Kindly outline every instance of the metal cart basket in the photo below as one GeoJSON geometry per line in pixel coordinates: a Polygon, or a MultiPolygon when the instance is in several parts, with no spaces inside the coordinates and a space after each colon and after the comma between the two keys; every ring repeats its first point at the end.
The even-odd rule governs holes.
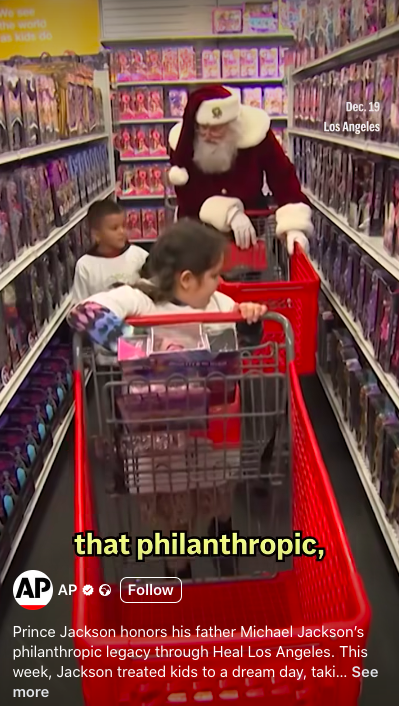
{"type": "MultiPolygon", "coordinates": [[[[166,379],[121,372],[103,386],[102,399],[108,446],[102,463],[91,463],[88,440],[90,415],[84,392],[82,339],[75,335],[75,531],[117,537],[121,532],[142,537],[153,516],[146,514],[139,500],[169,494],[169,504],[151,505],[158,519],[170,512],[169,527],[182,516],[188,533],[196,531],[206,535],[205,515],[216,518],[214,529],[217,536],[222,490],[228,490],[233,530],[241,529],[241,535],[286,536],[293,528],[316,540],[327,551],[323,560],[297,555],[285,571],[265,557],[238,557],[227,567],[222,556],[192,566],[191,579],[183,582],[183,597],[180,603],[137,605],[121,601],[119,582],[124,576],[165,576],[163,557],[137,565],[135,556],[101,561],[100,556],[76,557],[73,617],[76,650],[87,650],[79,660],[87,675],[82,678],[86,706],[115,706],[123,704],[159,704],[227,700],[243,703],[319,706],[356,706],[361,681],[352,675],[352,668],[362,664],[357,652],[343,656],[341,646],[364,647],[371,617],[366,597],[354,564],[331,487],[303,401],[293,359],[292,325],[280,314],[268,313],[263,321],[280,327],[280,341],[270,340],[240,352],[225,368],[201,374],[174,374],[166,379]],[[117,667],[145,666],[142,660],[117,661],[117,650],[150,648],[147,667],[156,669],[164,664],[169,676],[148,678],[117,671],[117,667]],[[238,628],[237,637],[210,638],[196,637],[196,627],[238,628]],[[229,659],[213,654],[213,646],[242,650],[240,659],[229,659]],[[261,668],[262,676],[233,676],[232,668],[250,669],[261,668]],[[198,670],[196,678],[182,678],[170,669],[194,667],[198,670]],[[347,675],[347,679],[314,676],[312,667],[347,675]],[[161,644],[174,650],[178,657],[158,658],[155,649],[161,644]],[[195,663],[183,654],[188,645],[204,651],[195,663]],[[248,628],[282,630],[281,637],[251,633],[248,628]],[[282,667],[303,669],[298,679],[289,678],[282,667]],[[112,586],[111,594],[105,597],[98,592],[104,580],[112,586]],[[298,662],[294,649],[310,649],[309,655],[298,662]],[[102,670],[107,678],[91,679],[89,669],[102,670]],[[183,639],[173,627],[191,630],[191,637],[183,639]],[[175,502],[182,494],[192,503],[176,507],[175,502]],[[81,590],[87,583],[95,589],[88,598],[81,590]],[[293,653],[281,659],[277,652],[279,646],[293,653]],[[263,656],[251,660],[250,650],[263,650],[263,656]],[[264,455],[272,438],[273,458],[264,455]],[[163,628],[165,637],[150,638],[156,631],[163,628]],[[284,514],[282,502],[288,497],[291,505],[284,514]],[[279,527],[280,515],[289,520],[286,527],[279,527]],[[303,632],[303,627],[314,630],[312,639],[303,632]],[[203,489],[208,500],[197,500],[203,489]],[[316,650],[324,650],[323,659],[316,657],[316,650]],[[282,350],[286,365],[283,370],[280,365],[282,350]],[[220,677],[223,667],[231,676],[220,677]],[[145,629],[148,637],[136,637],[145,629]],[[203,676],[203,668],[214,670],[203,676]]],[[[202,323],[207,326],[238,323],[237,314],[200,314],[175,317],[153,317],[139,322],[144,327],[202,323]]],[[[223,335],[223,331],[212,329],[208,335],[223,335]]]]}

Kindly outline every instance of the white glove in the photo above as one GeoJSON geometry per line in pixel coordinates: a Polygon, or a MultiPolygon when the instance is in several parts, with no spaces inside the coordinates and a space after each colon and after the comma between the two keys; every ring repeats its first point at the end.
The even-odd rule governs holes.
{"type": "Polygon", "coordinates": [[[237,247],[241,249],[248,249],[252,244],[252,246],[256,244],[257,240],[256,232],[249,218],[245,214],[240,211],[236,212],[229,223],[234,235],[237,247]]]}
{"type": "Polygon", "coordinates": [[[294,253],[295,247],[295,243],[298,243],[307,255],[309,252],[309,243],[308,239],[305,234],[301,231],[296,230],[292,230],[287,232],[287,250],[289,255],[292,256],[294,253]]]}

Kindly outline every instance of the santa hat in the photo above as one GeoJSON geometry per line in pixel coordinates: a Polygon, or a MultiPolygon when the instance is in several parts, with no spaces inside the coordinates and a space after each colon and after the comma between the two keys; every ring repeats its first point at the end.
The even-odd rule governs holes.
{"type": "Polygon", "coordinates": [[[189,97],[184,113],[182,123],[176,126],[180,133],[174,153],[174,159],[175,165],[169,170],[169,181],[176,186],[182,186],[188,182],[188,174],[187,170],[192,160],[193,156],[196,124],[203,125],[222,125],[237,119],[240,113],[241,105],[237,95],[221,85],[210,85],[194,91],[189,97]]]}

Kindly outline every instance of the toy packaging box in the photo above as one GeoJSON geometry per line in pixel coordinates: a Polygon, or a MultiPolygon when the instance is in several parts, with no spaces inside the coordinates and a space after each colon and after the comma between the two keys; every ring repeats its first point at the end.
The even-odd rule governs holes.
{"type": "Polygon", "coordinates": [[[217,79],[221,77],[221,54],[219,49],[204,49],[201,54],[202,78],[209,79],[217,79]]]}
{"type": "Polygon", "coordinates": [[[141,215],[142,225],[142,235],[143,239],[147,239],[151,240],[156,239],[158,235],[157,224],[157,208],[148,208],[146,209],[142,209],[141,215]]]}
{"type": "Polygon", "coordinates": [[[289,31],[296,32],[298,27],[299,21],[299,3],[295,0],[279,0],[278,7],[279,25],[279,29],[283,31],[289,31]]]}
{"type": "MultiPolygon", "coordinates": [[[[147,68],[145,60],[145,56],[144,52],[136,48],[130,51],[125,53],[129,55],[130,65],[128,69],[128,76],[127,80],[138,81],[147,80],[147,68]]],[[[120,52],[120,58],[124,58],[124,52],[120,52]]]]}
{"type": "Polygon", "coordinates": [[[25,146],[25,133],[23,125],[23,119],[21,95],[21,80],[18,72],[12,69],[3,69],[4,85],[4,99],[6,118],[9,145],[12,150],[19,150],[25,146]]]}
{"type": "Polygon", "coordinates": [[[21,99],[23,119],[25,134],[25,147],[32,147],[40,143],[40,137],[39,122],[37,100],[36,81],[34,75],[27,72],[20,72],[21,82],[21,99]]]}
{"type": "Polygon", "coordinates": [[[132,209],[130,208],[126,210],[126,228],[129,242],[134,241],[142,238],[142,230],[141,213],[141,209],[137,208],[132,209]]]}
{"type": "Polygon", "coordinates": [[[134,102],[133,100],[134,94],[132,89],[127,87],[122,90],[118,93],[118,118],[122,121],[127,120],[134,119],[135,115],[134,109],[134,102]]]}
{"type": "Polygon", "coordinates": [[[6,172],[4,175],[0,174],[0,207],[2,212],[1,227],[0,225],[2,242],[0,258],[4,261],[4,254],[7,250],[6,239],[6,216],[7,216],[9,224],[13,256],[15,259],[28,243],[27,237],[26,224],[23,207],[23,201],[19,174],[19,170],[11,172],[6,172]]]}
{"type": "Polygon", "coordinates": [[[164,172],[163,165],[154,163],[149,169],[149,186],[151,194],[160,196],[164,194],[165,190],[164,179],[164,172]]]}
{"type": "Polygon", "coordinates": [[[250,88],[244,88],[242,92],[243,98],[243,104],[251,106],[257,108],[262,109],[262,87],[252,87],[250,88]]]}
{"type": "Polygon", "coordinates": [[[187,90],[183,89],[170,89],[168,92],[167,105],[168,103],[168,110],[170,117],[174,117],[179,118],[183,117],[184,111],[187,104],[188,98],[188,94],[187,90]]]}
{"type": "Polygon", "coordinates": [[[279,52],[278,48],[260,48],[259,51],[259,76],[262,78],[277,78],[279,75],[279,52]]]}
{"type": "Polygon", "coordinates": [[[167,156],[167,150],[165,142],[164,127],[163,125],[156,125],[149,128],[149,154],[152,156],[167,156]]]}
{"type": "Polygon", "coordinates": [[[143,165],[139,165],[134,170],[134,184],[135,194],[141,196],[150,195],[149,174],[149,168],[143,165]]]}
{"type": "Polygon", "coordinates": [[[23,204],[24,216],[26,224],[26,232],[29,239],[29,245],[33,245],[40,240],[46,237],[46,229],[40,190],[40,186],[36,170],[33,168],[22,167],[20,170],[21,192],[23,196],[23,204]]]}
{"type": "Polygon", "coordinates": [[[133,119],[139,120],[143,120],[148,119],[149,115],[148,106],[148,89],[140,87],[133,90],[131,103],[132,115],[133,119]]]}
{"type": "Polygon", "coordinates": [[[149,82],[150,81],[162,80],[163,76],[162,59],[162,52],[160,49],[152,48],[147,49],[145,54],[146,72],[146,76],[149,82]]]}
{"type": "Polygon", "coordinates": [[[240,51],[240,78],[257,78],[259,74],[258,65],[258,51],[255,47],[251,49],[243,48],[240,51]]]}
{"type": "Polygon", "coordinates": [[[162,88],[154,88],[152,87],[148,89],[147,98],[148,117],[152,119],[164,118],[164,97],[162,88]]]}
{"type": "MultiPolygon", "coordinates": [[[[160,382],[173,380],[173,376],[179,376],[178,388],[185,391],[185,396],[181,394],[176,395],[172,403],[174,408],[184,412],[190,402],[186,399],[194,395],[194,405],[199,394],[195,381],[206,381],[199,385],[203,395],[209,393],[209,403],[215,405],[233,401],[235,394],[235,385],[221,378],[209,379],[210,374],[217,372],[228,376],[238,374],[240,358],[235,330],[233,327],[227,341],[225,335],[214,335],[212,344],[201,326],[192,324],[184,324],[179,326],[171,325],[152,328],[148,336],[134,337],[130,339],[118,339],[118,359],[125,377],[136,375],[141,378],[149,378],[150,384],[142,384],[142,393],[160,382]],[[189,380],[188,386],[180,381],[182,375],[189,380]]],[[[163,400],[159,403],[169,411],[170,401],[165,391],[159,390],[163,400]]]]}
{"type": "MultiPolygon", "coordinates": [[[[0,201],[0,271],[7,268],[11,262],[15,257],[8,212],[8,204],[6,199],[2,198],[0,201]]],[[[5,187],[0,177],[0,193],[5,193],[5,187]]]]}
{"type": "Polygon", "coordinates": [[[23,272],[1,291],[2,314],[4,319],[12,361],[12,366],[14,370],[20,361],[31,347],[33,346],[37,336],[34,320],[32,296],[29,280],[27,273],[23,272]]]}
{"type": "Polygon", "coordinates": [[[195,48],[193,46],[189,46],[185,47],[178,47],[179,80],[186,80],[195,79],[197,75],[196,72],[196,57],[195,48]]]}
{"type": "Polygon", "coordinates": [[[162,207],[157,209],[158,234],[158,235],[162,235],[163,230],[164,231],[166,224],[166,209],[162,207]]]}
{"type": "Polygon", "coordinates": [[[283,114],[283,93],[281,87],[265,87],[263,94],[263,106],[265,111],[270,115],[279,115],[283,114]]]}
{"type": "MultiPolygon", "coordinates": [[[[133,154],[135,156],[142,157],[146,157],[150,155],[149,134],[149,127],[145,125],[141,125],[133,128],[131,132],[131,136],[130,140],[133,154]]],[[[124,152],[123,153],[124,156],[131,156],[124,152]]]]}
{"type": "Polygon", "coordinates": [[[278,0],[269,0],[268,2],[258,3],[245,3],[245,7],[243,17],[243,34],[249,34],[253,33],[258,34],[270,32],[277,32],[279,28],[279,5],[278,0]]]}
{"type": "Polygon", "coordinates": [[[162,48],[162,60],[163,76],[163,80],[173,81],[179,79],[179,64],[178,51],[177,47],[171,47],[167,48],[162,48]]]}
{"type": "Polygon", "coordinates": [[[399,430],[397,426],[393,425],[387,425],[384,429],[383,454],[380,489],[380,495],[386,509],[387,515],[389,520],[397,523],[399,522],[399,430]]]}
{"type": "Polygon", "coordinates": [[[230,34],[241,33],[243,28],[243,12],[242,8],[235,6],[237,7],[226,7],[213,9],[212,16],[213,34],[230,34]]]}
{"type": "Polygon", "coordinates": [[[229,79],[233,79],[240,78],[240,58],[241,56],[240,49],[222,49],[222,74],[223,78],[229,79]]]}
{"type": "Polygon", "coordinates": [[[0,70],[0,154],[6,152],[10,149],[6,118],[6,114],[4,92],[4,77],[0,70]]]}
{"type": "Polygon", "coordinates": [[[35,326],[38,334],[42,331],[44,325],[48,320],[48,315],[47,304],[44,289],[44,282],[42,270],[36,263],[32,263],[27,271],[28,275],[30,288],[32,293],[33,313],[35,326]]]}

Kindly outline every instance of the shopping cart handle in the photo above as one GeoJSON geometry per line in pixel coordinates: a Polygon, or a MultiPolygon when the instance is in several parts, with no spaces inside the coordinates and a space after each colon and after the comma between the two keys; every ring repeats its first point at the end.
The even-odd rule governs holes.
{"type": "MultiPolygon", "coordinates": [[[[206,324],[237,323],[244,320],[243,317],[239,311],[231,312],[198,313],[156,315],[145,317],[130,317],[126,319],[126,323],[138,327],[146,327],[191,324],[206,324]]],[[[287,362],[291,362],[294,358],[294,344],[293,331],[290,323],[288,319],[280,314],[275,312],[268,312],[260,318],[264,321],[273,321],[281,325],[283,329],[285,337],[287,350],[287,362]]]]}

